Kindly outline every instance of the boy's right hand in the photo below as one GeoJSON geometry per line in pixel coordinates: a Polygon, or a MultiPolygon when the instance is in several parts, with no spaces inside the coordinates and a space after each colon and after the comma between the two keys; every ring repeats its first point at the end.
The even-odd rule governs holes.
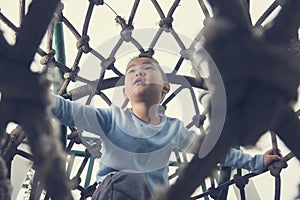
{"type": "Polygon", "coordinates": [[[264,166],[266,168],[272,163],[275,161],[279,161],[278,160],[282,159],[282,154],[281,156],[280,150],[278,150],[279,154],[280,155],[275,155],[273,154],[273,150],[271,149],[267,151],[263,154],[264,166]]]}

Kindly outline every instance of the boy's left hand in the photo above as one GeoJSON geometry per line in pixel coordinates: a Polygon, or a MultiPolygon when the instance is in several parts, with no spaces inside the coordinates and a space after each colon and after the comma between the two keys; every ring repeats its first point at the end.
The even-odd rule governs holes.
{"type": "Polygon", "coordinates": [[[269,166],[272,162],[280,160],[282,157],[281,152],[280,154],[280,150],[278,150],[278,154],[280,155],[275,155],[273,154],[273,150],[271,149],[267,151],[263,154],[264,166],[265,168],[269,166]]]}

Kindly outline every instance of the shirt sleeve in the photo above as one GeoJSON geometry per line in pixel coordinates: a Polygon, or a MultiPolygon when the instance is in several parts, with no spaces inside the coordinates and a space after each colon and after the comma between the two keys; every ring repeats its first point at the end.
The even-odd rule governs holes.
{"type": "Polygon", "coordinates": [[[228,166],[237,168],[241,168],[246,169],[255,173],[262,173],[264,169],[263,159],[263,155],[258,155],[252,156],[248,154],[243,153],[241,150],[239,150],[231,148],[227,154],[224,161],[225,162],[221,162],[224,166],[228,166]]]}
{"type": "Polygon", "coordinates": [[[110,130],[111,122],[112,118],[111,109],[101,109],[88,105],[83,105],[79,103],[68,100],[56,95],[51,94],[51,97],[54,102],[54,104],[51,109],[51,113],[63,124],[67,126],[74,126],[82,130],[101,135],[101,132],[105,133],[109,128],[110,130]]]}
{"type": "Polygon", "coordinates": [[[194,131],[188,130],[188,129],[184,127],[183,123],[180,123],[180,127],[178,148],[183,151],[186,151],[190,146],[193,142],[194,138],[196,137],[196,133],[194,131]]]}

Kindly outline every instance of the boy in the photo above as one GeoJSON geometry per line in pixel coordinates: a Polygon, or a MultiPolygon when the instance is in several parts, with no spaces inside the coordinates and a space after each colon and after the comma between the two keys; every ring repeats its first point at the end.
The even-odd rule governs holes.
{"type": "MultiPolygon", "coordinates": [[[[176,148],[186,150],[192,143],[197,134],[186,129],[180,120],[159,114],[158,109],[159,105],[165,96],[170,90],[170,86],[159,64],[155,59],[146,57],[133,58],[129,63],[126,69],[125,80],[123,92],[125,98],[128,98],[131,104],[131,108],[124,110],[115,106],[108,109],[101,109],[88,106],[80,105],[71,101],[67,101],[60,97],[55,97],[56,104],[52,112],[63,124],[70,126],[75,126],[81,129],[100,135],[103,142],[103,146],[102,157],[100,161],[100,167],[96,177],[99,184],[92,198],[93,200],[126,199],[134,199],[138,200],[151,199],[152,192],[160,186],[164,186],[168,184],[168,163],[171,152],[176,148]]],[[[242,167],[259,173],[272,161],[279,159],[279,156],[273,155],[269,151],[262,155],[251,157],[233,149],[227,155],[224,164],[235,167],[242,167]]]]}

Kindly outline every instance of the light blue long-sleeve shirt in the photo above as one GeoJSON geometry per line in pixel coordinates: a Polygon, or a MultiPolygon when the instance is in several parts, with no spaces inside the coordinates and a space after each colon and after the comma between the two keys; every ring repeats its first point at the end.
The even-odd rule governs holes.
{"type": "MultiPolygon", "coordinates": [[[[154,190],[157,186],[168,184],[168,167],[170,156],[173,150],[177,148],[183,150],[187,149],[191,144],[196,135],[193,131],[188,130],[180,120],[171,117],[161,116],[161,123],[157,125],[152,125],[144,123],[136,117],[129,108],[124,110],[118,107],[114,106],[108,109],[97,108],[66,100],[61,97],[52,95],[56,105],[51,109],[53,115],[63,124],[69,126],[73,126],[100,136],[103,142],[102,156],[100,160],[100,166],[97,175],[97,182],[101,182],[108,174],[122,170],[130,172],[138,172],[144,174],[150,186],[154,190]]],[[[257,155],[253,157],[238,150],[231,149],[226,156],[223,165],[228,166],[247,169],[254,172],[259,173],[263,171],[263,155],[257,155]]]]}

